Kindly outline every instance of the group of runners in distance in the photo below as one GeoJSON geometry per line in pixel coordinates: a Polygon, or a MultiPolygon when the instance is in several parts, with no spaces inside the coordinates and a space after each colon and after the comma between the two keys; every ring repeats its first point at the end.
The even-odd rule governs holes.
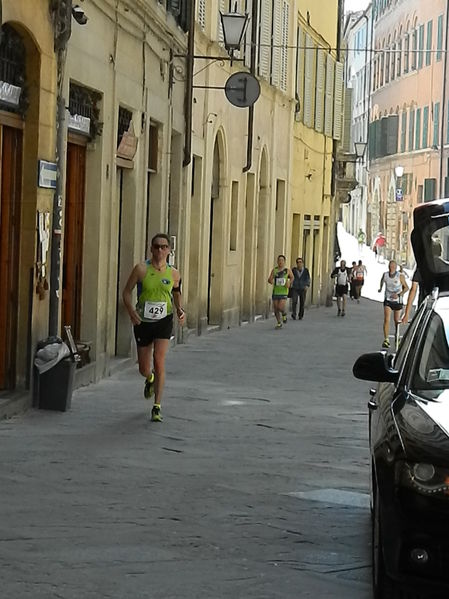
{"type": "MultiPolygon", "coordinates": [[[[302,319],[304,315],[304,306],[306,290],[310,285],[310,274],[304,266],[303,258],[297,258],[296,267],[291,269],[286,266],[286,259],[284,255],[278,255],[277,264],[272,270],[267,281],[272,287],[272,305],[276,322],[274,327],[279,330],[287,321],[287,299],[292,298],[292,319],[302,319]],[[300,312],[296,313],[298,298],[300,303],[300,312]]],[[[390,348],[389,333],[391,316],[393,312],[395,328],[395,342],[397,347],[399,336],[399,323],[408,321],[412,302],[416,292],[413,288],[404,314],[402,313],[404,306],[403,298],[409,289],[405,276],[395,260],[389,260],[388,269],[381,277],[378,292],[384,291],[383,309],[384,313],[383,324],[383,348],[390,348]]],[[[367,270],[362,260],[354,261],[351,267],[346,267],[346,260],[341,260],[339,265],[332,271],[331,276],[335,281],[335,295],[337,302],[337,317],[344,317],[346,313],[346,308],[348,293],[353,300],[360,304],[361,292],[367,274],[367,270]]]]}

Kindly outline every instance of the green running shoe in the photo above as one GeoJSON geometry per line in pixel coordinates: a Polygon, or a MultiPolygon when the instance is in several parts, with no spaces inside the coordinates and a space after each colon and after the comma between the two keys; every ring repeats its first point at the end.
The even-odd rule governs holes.
{"type": "Polygon", "coordinates": [[[284,313],[282,316],[282,321],[283,323],[287,323],[287,314],[284,313]]]}
{"type": "Polygon", "coordinates": [[[390,343],[388,338],[387,338],[383,341],[382,346],[384,348],[388,348],[390,347],[390,343]]]}
{"type": "Polygon", "coordinates": [[[144,397],[147,399],[151,398],[154,394],[154,386],[155,376],[153,371],[148,379],[148,377],[147,377],[144,388],[144,397]]]}
{"type": "Polygon", "coordinates": [[[282,328],[282,324],[281,322],[277,322],[275,326],[275,329],[280,329],[282,328]]]}
{"type": "Polygon", "coordinates": [[[161,410],[160,405],[156,404],[155,404],[152,409],[151,414],[151,421],[156,422],[160,422],[162,421],[161,410]]]}

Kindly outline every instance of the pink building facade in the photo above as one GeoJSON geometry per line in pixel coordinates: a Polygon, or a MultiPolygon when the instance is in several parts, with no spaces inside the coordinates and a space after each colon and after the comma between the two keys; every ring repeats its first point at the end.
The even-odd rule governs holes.
{"type": "Polygon", "coordinates": [[[369,170],[367,227],[368,241],[372,241],[379,231],[387,237],[386,256],[413,267],[414,259],[410,244],[410,233],[413,227],[412,216],[414,207],[420,203],[449,195],[448,172],[449,138],[449,95],[446,90],[447,4],[446,0],[374,0],[373,5],[373,35],[369,137],[369,170]]]}

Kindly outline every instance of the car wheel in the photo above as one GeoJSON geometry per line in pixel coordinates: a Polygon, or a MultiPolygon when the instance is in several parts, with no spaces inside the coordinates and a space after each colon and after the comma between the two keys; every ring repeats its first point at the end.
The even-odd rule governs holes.
{"type": "Polygon", "coordinates": [[[385,570],[384,559],[382,547],[382,527],[379,496],[377,485],[373,494],[374,506],[374,510],[372,522],[372,565],[373,581],[374,599],[400,599],[399,592],[393,580],[387,574],[385,570]]]}

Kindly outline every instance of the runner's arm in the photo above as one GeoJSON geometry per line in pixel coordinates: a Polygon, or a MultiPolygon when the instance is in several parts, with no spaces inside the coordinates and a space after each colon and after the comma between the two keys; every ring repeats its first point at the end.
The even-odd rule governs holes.
{"type": "Polygon", "coordinates": [[[406,306],[404,314],[401,320],[402,323],[407,323],[409,319],[409,317],[413,303],[413,302],[415,298],[418,286],[418,284],[416,281],[412,281],[412,283],[408,297],[406,306]]]}
{"type": "Polygon", "coordinates": [[[382,275],[379,286],[378,292],[381,293],[383,285],[384,285],[384,275],[382,275]]]}
{"type": "Polygon", "coordinates": [[[127,310],[133,325],[137,325],[141,323],[141,319],[132,302],[132,293],[134,288],[141,279],[142,269],[142,265],[138,263],[133,269],[129,277],[125,286],[122,294],[123,302],[127,310]]]}
{"type": "Polygon", "coordinates": [[[182,327],[184,324],[186,316],[184,309],[182,306],[181,281],[180,274],[176,269],[173,269],[173,284],[174,284],[172,292],[173,296],[173,302],[175,306],[178,319],[182,327]]]}
{"type": "Polygon", "coordinates": [[[274,278],[274,270],[273,268],[268,279],[268,283],[271,284],[273,284],[274,278]]]}

